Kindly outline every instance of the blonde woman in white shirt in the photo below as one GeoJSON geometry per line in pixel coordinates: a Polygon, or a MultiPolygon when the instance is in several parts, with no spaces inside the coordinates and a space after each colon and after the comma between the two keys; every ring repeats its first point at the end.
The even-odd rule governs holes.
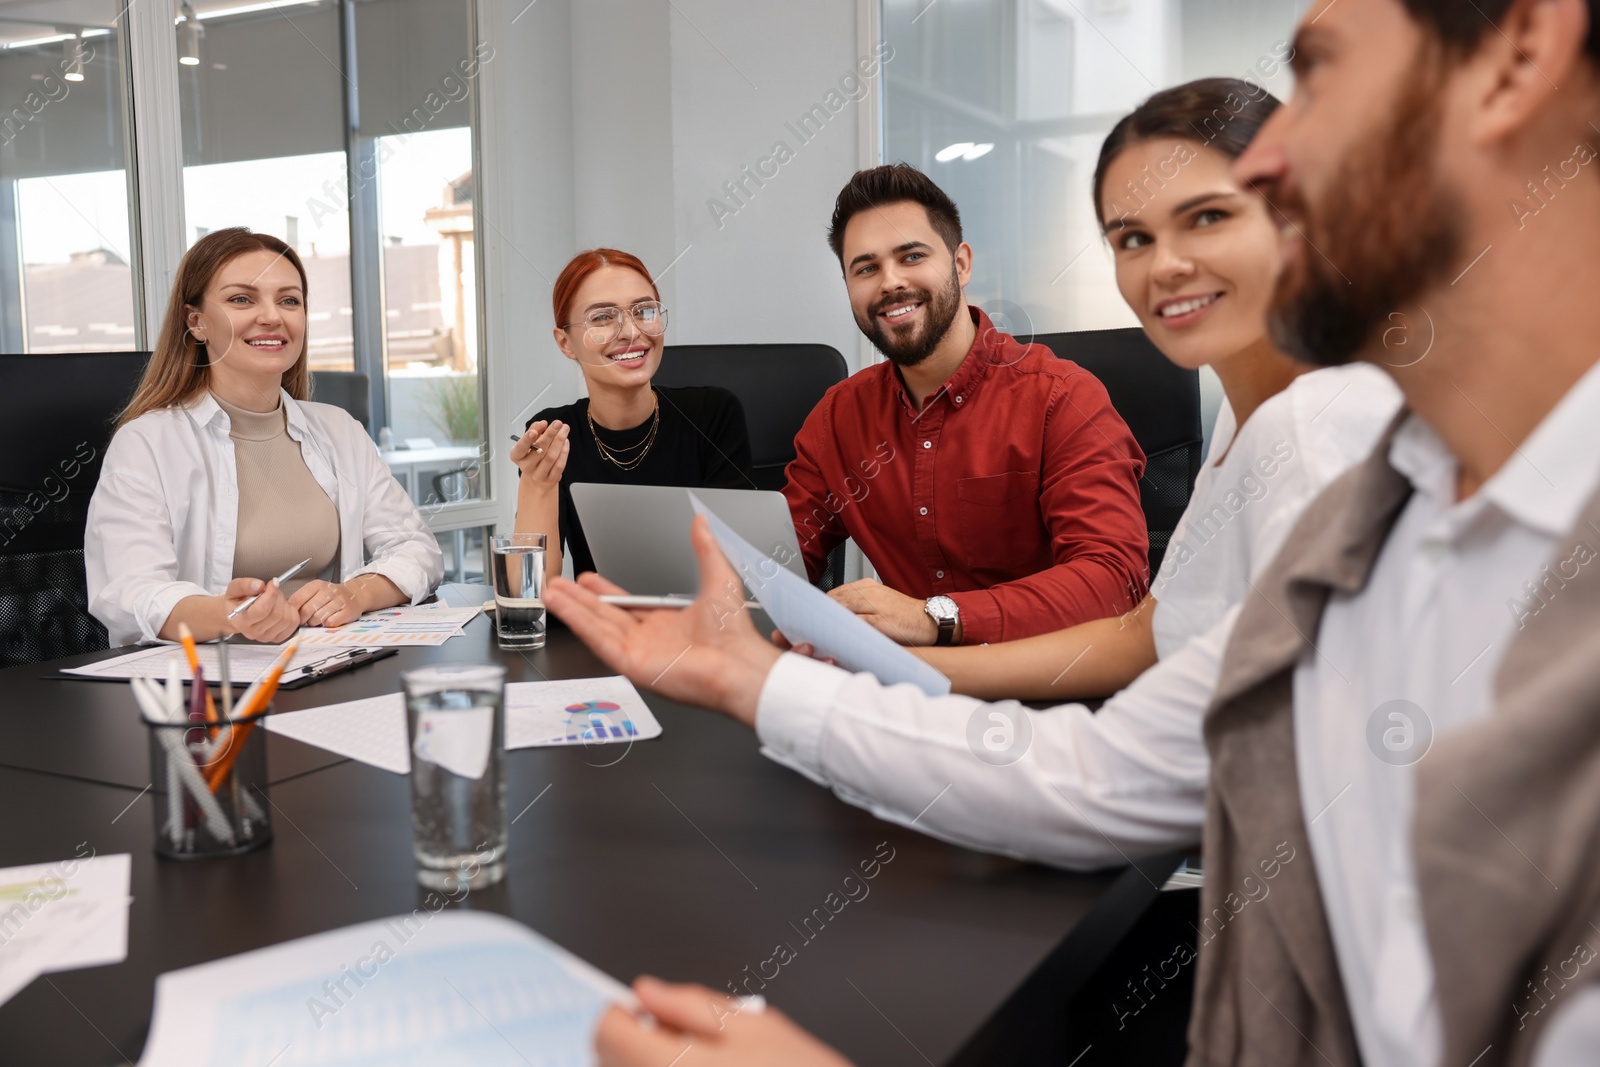
{"type": "Polygon", "coordinates": [[[282,642],[300,626],[338,626],[376,609],[417,602],[430,595],[442,575],[442,555],[417,508],[389,471],[360,424],[340,408],[310,402],[306,347],[306,276],[295,250],[272,236],[233,227],[204,236],[184,255],[155,351],[135,395],[119,419],[88,513],[85,556],[90,611],[107,627],[112,645],[175,639],[182,623],[203,641],[234,633],[261,642],[282,642]],[[307,557],[311,562],[280,588],[272,579],[307,557]],[[234,618],[228,616],[251,595],[257,600],[234,618]]]}

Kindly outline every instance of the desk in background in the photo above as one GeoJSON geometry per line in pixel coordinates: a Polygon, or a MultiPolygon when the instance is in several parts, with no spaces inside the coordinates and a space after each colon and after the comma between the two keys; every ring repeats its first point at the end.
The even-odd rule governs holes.
{"type": "Polygon", "coordinates": [[[428,496],[418,479],[422,472],[454,470],[479,457],[479,449],[471,446],[442,446],[433,448],[380,450],[380,455],[418,505],[429,503],[428,496]]]}
{"type": "MultiPolygon", "coordinates": [[[[751,731],[720,716],[647,695],[665,735],[630,747],[518,750],[507,754],[510,855],[506,882],[471,894],[465,905],[511,915],[623,981],[645,972],[722,988],[753,973],[785,942],[797,952],[763,991],[773,1002],[861,1064],[1018,1062],[1005,1049],[1065,1046],[1060,1009],[1144,910],[1178,857],[1161,857],[1119,874],[1074,875],[960,849],[876,819],[761,756],[751,731]],[[885,844],[894,853],[862,900],[848,904],[808,941],[797,927],[885,844]]],[[[163,971],[422,906],[411,854],[407,779],[272,735],[274,843],[231,860],[176,862],[155,857],[145,734],[123,685],[39,678],[54,664],[0,671],[0,805],[9,813],[0,867],[62,859],[86,842],[100,854],[132,853],[129,958],[120,965],[48,975],[0,1008],[0,1042],[8,1061],[100,1065],[120,1055],[136,1060],[147,1033],[155,977],[163,971]]],[[[553,627],[546,649],[523,656],[497,650],[490,619],[480,617],[444,646],[420,648],[277,698],[280,711],[396,691],[401,671],[425,662],[490,661],[506,664],[510,681],[609,674],[568,631],[553,627]]]]}

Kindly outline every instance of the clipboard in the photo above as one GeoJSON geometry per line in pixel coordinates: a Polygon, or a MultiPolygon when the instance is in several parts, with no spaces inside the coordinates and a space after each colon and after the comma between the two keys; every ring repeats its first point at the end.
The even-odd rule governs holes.
{"type": "Polygon", "coordinates": [[[277,687],[281,690],[293,690],[309,685],[333,675],[398,654],[400,648],[390,646],[386,647],[355,647],[342,650],[321,660],[300,667],[292,678],[287,671],[277,687]]]}

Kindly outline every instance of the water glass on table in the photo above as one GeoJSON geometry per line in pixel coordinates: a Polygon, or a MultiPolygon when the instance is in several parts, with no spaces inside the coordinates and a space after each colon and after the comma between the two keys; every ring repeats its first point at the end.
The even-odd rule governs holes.
{"type": "Polygon", "coordinates": [[[504,878],[507,831],[504,774],[504,667],[492,665],[442,664],[419,668],[403,673],[411,763],[412,815],[418,882],[424,887],[447,891],[492,885],[504,878]]]}
{"type": "Polygon", "coordinates": [[[510,651],[536,650],[545,647],[546,613],[542,598],[545,574],[546,538],[544,534],[518,533],[494,536],[492,540],[492,566],[499,648],[510,651]]]}

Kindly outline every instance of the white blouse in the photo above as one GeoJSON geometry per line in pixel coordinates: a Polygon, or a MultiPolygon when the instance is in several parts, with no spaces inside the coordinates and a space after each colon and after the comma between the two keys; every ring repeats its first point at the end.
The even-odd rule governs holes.
{"type": "Polygon", "coordinates": [[[1158,604],[1151,624],[1159,657],[1165,658],[1189,640],[1212,629],[1232,606],[1243,601],[1255,576],[1275,556],[1306,505],[1336,477],[1367,456],[1400,409],[1401,394],[1387,374],[1367,363],[1308,372],[1259,406],[1238,429],[1231,408],[1225,401],[1219,412],[1209,455],[1197,478],[1193,493],[1150,589],[1158,604]]]}
{"type": "MultiPolygon", "coordinates": [[[[236,461],[228,416],[207,392],[190,407],[151,411],[120,428],[111,441],[88,512],[85,553],[89,611],[108,628],[111,646],[158,641],[158,632],[180,599],[197,595],[221,595],[232,578],[239,507],[236,461]]],[[[388,577],[415,604],[430,595],[443,575],[442,553],[415,504],[394,477],[360,424],[340,407],[296,400],[282,392],[289,436],[300,444],[309,471],[336,506],[342,532],[336,580],[344,581],[366,572],[388,577]]]]}

